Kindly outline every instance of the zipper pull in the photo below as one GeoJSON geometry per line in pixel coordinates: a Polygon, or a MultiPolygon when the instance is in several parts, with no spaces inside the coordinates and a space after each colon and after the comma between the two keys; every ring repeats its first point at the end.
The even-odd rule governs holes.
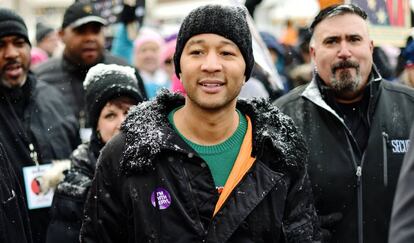
{"type": "Polygon", "coordinates": [[[39,166],[38,157],[37,153],[34,148],[34,146],[31,142],[29,145],[30,155],[31,159],[35,162],[36,166],[39,166]]]}
{"type": "Polygon", "coordinates": [[[356,170],[357,182],[357,183],[358,188],[361,184],[362,168],[361,166],[357,166],[356,170]]]}
{"type": "Polygon", "coordinates": [[[361,166],[357,166],[356,173],[356,175],[358,178],[362,176],[362,167],[361,166]]]}

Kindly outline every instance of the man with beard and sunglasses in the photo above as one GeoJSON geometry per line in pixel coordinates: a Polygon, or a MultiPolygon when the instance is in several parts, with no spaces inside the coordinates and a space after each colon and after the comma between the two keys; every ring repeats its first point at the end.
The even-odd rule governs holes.
{"type": "MultiPolygon", "coordinates": [[[[37,193],[39,188],[36,179],[31,180],[31,175],[42,175],[37,172],[43,171],[45,165],[55,160],[67,159],[79,142],[78,129],[76,119],[70,110],[62,101],[58,90],[42,81],[36,79],[29,70],[30,64],[30,53],[31,45],[29,39],[26,25],[21,17],[11,10],[0,8],[0,142],[4,147],[5,152],[11,163],[20,185],[26,189],[25,199],[29,210],[29,216],[32,232],[33,242],[44,242],[49,219],[47,203],[40,205],[37,200],[31,197],[32,192],[37,193]]],[[[10,210],[12,204],[2,201],[3,210],[10,210]]],[[[0,226],[0,231],[5,232],[6,228],[0,226]]],[[[14,242],[21,242],[18,238],[14,242]]]]}
{"type": "Polygon", "coordinates": [[[310,44],[310,52],[314,66],[313,80],[308,84],[297,88],[275,102],[282,111],[292,117],[305,138],[309,147],[308,169],[315,196],[315,202],[326,240],[333,242],[386,242],[393,198],[403,157],[408,148],[410,128],[414,119],[414,90],[383,80],[373,62],[373,42],[368,35],[367,14],[354,4],[332,5],[320,11],[310,26],[312,37],[310,44]]]}
{"type": "MultiPolygon", "coordinates": [[[[62,57],[53,58],[38,66],[34,71],[39,79],[43,80],[59,89],[62,93],[64,101],[68,106],[72,108],[75,115],[78,119],[80,124],[82,137],[89,138],[87,134],[83,135],[82,128],[89,127],[89,124],[85,124],[85,92],[82,84],[89,69],[98,63],[128,65],[125,61],[109,54],[105,49],[104,25],[108,22],[100,16],[91,3],[80,2],[78,1],[68,7],[64,13],[63,22],[60,30],[59,35],[65,45],[62,57]]],[[[138,84],[141,91],[144,91],[142,80],[137,71],[138,84]]],[[[141,92],[144,96],[146,92],[141,92]]]]}

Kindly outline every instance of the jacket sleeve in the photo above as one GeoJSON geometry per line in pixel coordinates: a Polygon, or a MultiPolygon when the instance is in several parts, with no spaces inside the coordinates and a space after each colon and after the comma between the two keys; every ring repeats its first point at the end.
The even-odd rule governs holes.
{"type": "Polygon", "coordinates": [[[46,243],[52,243],[56,242],[63,243],[78,242],[85,200],[90,186],[93,175],[93,170],[86,166],[81,167],[73,166],[81,163],[81,159],[84,164],[89,162],[87,145],[82,144],[77,150],[75,150],[71,157],[72,168],[64,172],[65,176],[63,181],[59,183],[55,191],[51,208],[50,210],[51,220],[48,227],[46,243]]]}
{"type": "Polygon", "coordinates": [[[98,159],[97,166],[91,188],[86,201],[80,236],[80,240],[85,243],[100,242],[128,242],[127,237],[127,229],[126,216],[127,212],[124,209],[121,197],[121,178],[119,175],[119,162],[122,154],[123,144],[120,140],[120,136],[115,136],[103,149],[98,159]]]}
{"type": "Polygon", "coordinates": [[[414,183],[414,148],[413,144],[414,134],[414,130],[413,128],[410,137],[411,144],[409,150],[405,156],[400,175],[396,191],[392,213],[389,236],[389,242],[398,243],[405,243],[414,242],[414,191],[413,187],[414,183]]]}
{"type": "Polygon", "coordinates": [[[283,221],[283,231],[285,236],[286,242],[321,242],[321,232],[314,204],[313,194],[310,180],[307,171],[308,149],[305,141],[293,122],[293,120],[285,115],[282,115],[284,123],[275,131],[282,131],[278,137],[280,138],[279,146],[286,146],[283,153],[279,156],[284,160],[279,164],[280,168],[275,168],[276,171],[281,171],[285,176],[287,191],[283,221]]]}
{"type": "Polygon", "coordinates": [[[286,203],[285,218],[283,228],[287,242],[321,242],[321,234],[315,207],[314,206],[311,184],[306,171],[306,167],[303,167],[300,172],[298,177],[292,177],[290,190],[289,190],[286,203]]]}
{"type": "Polygon", "coordinates": [[[0,242],[12,242],[31,243],[32,241],[28,214],[23,194],[18,180],[4,149],[0,143],[0,200],[1,204],[0,211],[0,242]]]}
{"type": "MultiPolygon", "coordinates": [[[[61,243],[70,242],[77,242],[79,238],[79,233],[85,197],[80,197],[69,195],[56,189],[53,199],[52,205],[50,210],[51,220],[48,226],[47,233],[47,243],[57,242],[61,243]]],[[[63,183],[68,183],[67,181],[63,183]]]]}

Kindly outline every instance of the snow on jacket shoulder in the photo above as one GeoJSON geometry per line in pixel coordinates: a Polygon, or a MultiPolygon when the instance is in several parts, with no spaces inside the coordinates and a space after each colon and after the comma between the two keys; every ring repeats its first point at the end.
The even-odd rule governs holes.
{"type": "Polygon", "coordinates": [[[311,190],[305,167],[306,148],[302,139],[298,134],[291,120],[264,100],[239,101],[236,108],[251,118],[253,126],[253,154],[256,158],[255,163],[234,190],[218,213],[213,217],[214,208],[219,196],[215,187],[211,173],[205,161],[181,139],[168,122],[168,115],[171,110],[184,104],[184,98],[177,94],[171,94],[165,91],[154,101],[143,103],[132,109],[123,125],[121,133],[109,142],[104,148],[98,162],[97,169],[85,209],[85,216],[81,231],[81,242],[310,242],[319,240],[319,230],[316,219],[311,190]]]}

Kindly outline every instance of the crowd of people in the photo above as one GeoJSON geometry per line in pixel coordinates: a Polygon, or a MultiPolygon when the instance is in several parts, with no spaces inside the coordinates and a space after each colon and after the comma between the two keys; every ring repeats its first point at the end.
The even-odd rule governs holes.
{"type": "Polygon", "coordinates": [[[36,243],[107,242],[308,242],[406,243],[414,242],[414,191],[411,187],[414,176],[414,147],[409,145],[414,137],[414,42],[410,38],[401,52],[396,69],[391,68],[386,53],[370,39],[366,11],[353,4],[338,4],[320,10],[304,35],[289,20],[285,38],[279,39],[265,30],[259,33],[283,87],[280,91],[271,86],[270,74],[255,61],[252,28],[246,7],[208,4],[194,9],[185,17],[176,33],[164,37],[154,28],[143,26],[131,32],[131,26],[122,26],[108,51],[104,31],[107,22],[90,3],[76,1],[65,10],[61,26],[57,31],[43,24],[37,25],[35,46],[29,39],[26,23],[17,12],[0,7],[0,197],[0,242],[36,243]]]}

